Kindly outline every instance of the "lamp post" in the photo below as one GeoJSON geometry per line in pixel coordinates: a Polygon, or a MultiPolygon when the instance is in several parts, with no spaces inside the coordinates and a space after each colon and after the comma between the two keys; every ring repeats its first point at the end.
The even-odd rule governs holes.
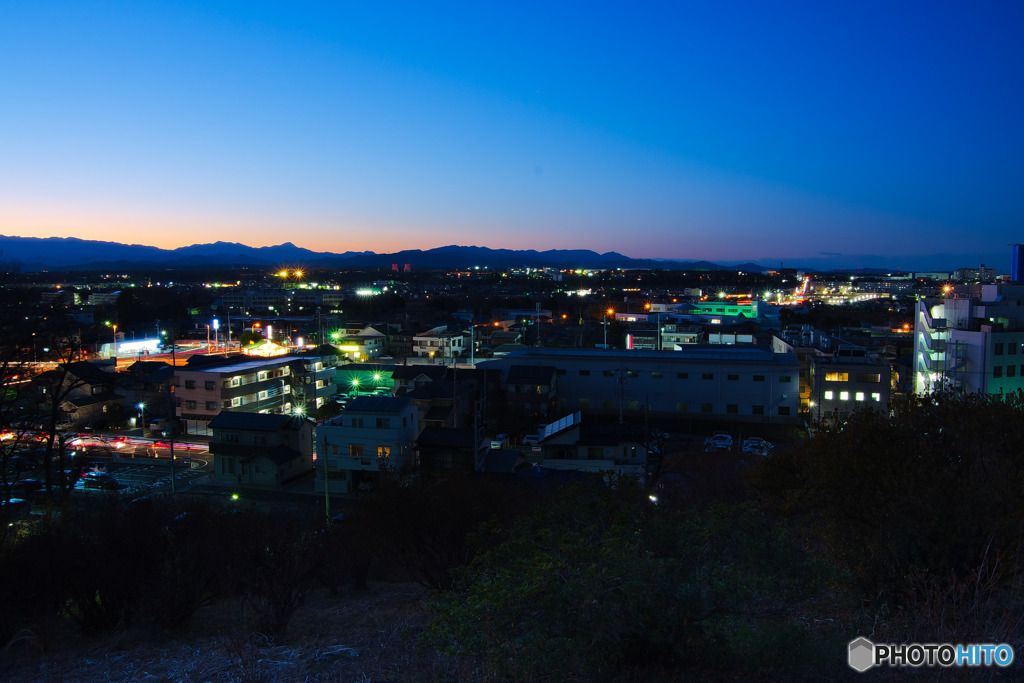
{"type": "Polygon", "coordinates": [[[614,314],[614,309],[610,308],[609,307],[605,313],[604,319],[602,323],[604,327],[604,348],[607,349],[608,347],[607,336],[608,322],[607,317],[614,314]]]}
{"type": "Polygon", "coordinates": [[[145,403],[141,402],[136,406],[139,410],[140,415],[141,431],[141,435],[145,437],[145,419],[144,415],[145,403]]]}
{"type": "Polygon", "coordinates": [[[115,366],[118,353],[117,352],[117,329],[118,325],[116,323],[112,325],[112,329],[113,337],[112,335],[113,345],[113,353],[115,361],[115,366]]]}

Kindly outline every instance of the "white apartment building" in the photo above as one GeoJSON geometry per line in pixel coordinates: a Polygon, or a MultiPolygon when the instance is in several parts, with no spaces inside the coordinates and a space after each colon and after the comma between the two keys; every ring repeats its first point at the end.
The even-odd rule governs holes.
{"type": "Polygon", "coordinates": [[[375,488],[381,477],[405,475],[416,465],[415,441],[418,434],[418,417],[416,405],[412,399],[404,397],[361,396],[355,399],[336,417],[317,426],[316,431],[317,454],[316,492],[342,495],[375,488]]]}
{"type": "Polygon", "coordinates": [[[1024,284],[984,284],[980,285],[960,285],[950,288],[944,297],[919,299],[915,311],[914,392],[921,394],[945,388],[956,388],[970,393],[979,392],[998,395],[1012,394],[1024,388],[1024,284]]]}

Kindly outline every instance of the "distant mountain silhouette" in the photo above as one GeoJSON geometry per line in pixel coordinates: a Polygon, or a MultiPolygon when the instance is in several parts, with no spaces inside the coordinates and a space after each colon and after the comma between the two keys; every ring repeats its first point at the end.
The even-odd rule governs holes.
{"type": "Polygon", "coordinates": [[[700,261],[633,259],[615,252],[601,254],[590,250],[516,250],[450,245],[427,250],[406,250],[389,254],[369,252],[317,252],[288,243],[266,247],[252,247],[237,243],[219,242],[192,245],[169,250],[148,246],[69,238],[45,238],[0,236],[0,262],[24,272],[62,270],[140,270],[162,268],[184,269],[222,267],[296,267],[388,268],[393,264],[409,264],[415,269],[486,267],[492,268],[525,267],[584,268],[646,268],[718,270],[766,270],[761,265],[746,263],[739,267],[700,261]]]}

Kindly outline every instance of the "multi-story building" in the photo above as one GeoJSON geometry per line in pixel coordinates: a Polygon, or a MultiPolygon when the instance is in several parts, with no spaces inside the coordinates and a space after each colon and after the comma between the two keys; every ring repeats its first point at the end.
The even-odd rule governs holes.
{"type": "Polygon", "coordinates": [[[878,354],[805,325],[800,328],[787,329],[771,340],[776,351],[795,353],[800,363],[800,399],[801,411],[813,420],[833,418],[845,419],[851,411],[863,406],[887,411],[895,382],[892,365],[878,354]]]}
{"type": "Polygon", "coordinates": [[[318,425],[316,432],[318,465],[316,479],[316,491],[331,494],[346,494],[373,489],[382,477],[406,475],[416,466],[415,442],[418,431],[417,407],[412,399],[403,397],[381,397],[363,396],[355,399],[337,416],[318,425]]]}
{"type": "Polygon", "coordinates": [[[221,360],[208,359],[202,363],[175,368],[177,419],[187,435],[209,435],[209,422],[222,411],[286,414],[303,414],[311,416],[337,391],[334,380],[336,356],[332,350],[310,350],[299,353],[267,358],[228,357],[221,360]]]}
{"type": "Polygon", "coordinates": [[[292,362],[293,376],[297,381],[293,383],[292,398],[293,409],[312,417],[316,416],[318,410],[338,392],[335,380],[338,357],[331,346],[325,345],[314,349],[309,349],[292,355],[298,358],[292,362]]]}
{"type": "Polygon", "coordinates": [[[176,398],[178,422],[187,434],[207,436],[211,434],[208,424],[222,411],[292,414],[292,356],[281,356],[276,358],[247,360],[230,359],[223,362],[195,367],[187,366],[176,368],[176,398]]]}
{"type": "Polygon", "coordinates": [[[833,417],[843,420],[847,418],[850,412],[860,407],[867,406],[884,411],[888,409],[892,382],[891,366],[859,348],[840,347],[834,354],[814,358],[809,366],[812,396],[809,406],[813,419],[827,419],[833,417]]]}
{"type": "Polygon", "coordinates": [[[771,349],[727,346],[698,346],[678,351],[637,351],[590,349],[532,348],[522,349],[502,358],[480,363],[481,369],[500,369],[508,376],[511,365],[545,365],[555,367],[557,375],[557,408],[560,413],[575,411],[625,414],[646,411],[668,415],[693,414],[698,417],[775,422],[794,422],[799,420],[799,363],[794,353],[775,353],[771,349]]]}
{"type": "Polygon", "coordinates": [[[914,349],[915,393],[921,394],[949,387],[972,393],[977,392],[1006,395],[1024,389],[1024,284],[959,285],[950,288],[944,297],[923,298],[918,301],[915,312],[915,338],[914,349]]]}

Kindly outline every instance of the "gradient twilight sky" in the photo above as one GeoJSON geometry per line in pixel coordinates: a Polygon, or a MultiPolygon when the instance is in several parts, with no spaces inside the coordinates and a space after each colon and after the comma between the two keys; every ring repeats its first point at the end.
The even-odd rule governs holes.
{"type": "Polygon", "coordinates": [[[260,246],[289,242],[318,251],[423,249],[452,244],[521,249],[582,248],[637,257],[930,268],[985,264],[1008,270],[1010,244],[1024,238],[1024,2],[921,1],[654,2],[195,2],[0,0],[0,235],[69,236],[169,247],[222,240],[260,246]]]}

